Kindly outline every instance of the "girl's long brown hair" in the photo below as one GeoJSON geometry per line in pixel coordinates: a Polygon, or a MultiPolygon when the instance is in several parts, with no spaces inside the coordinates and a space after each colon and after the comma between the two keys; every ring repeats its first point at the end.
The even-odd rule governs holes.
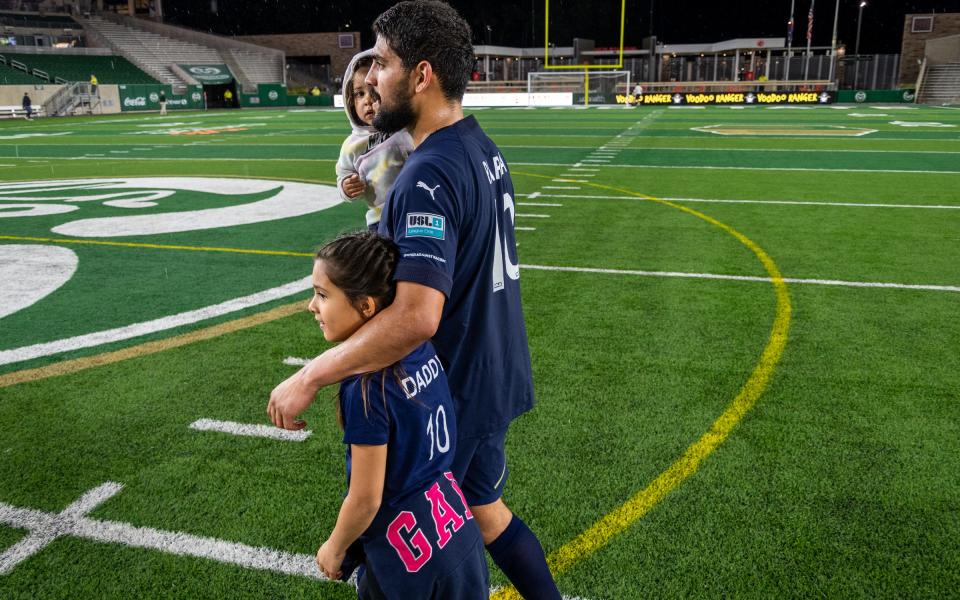
{"type": "MultiPolygon", "coordinates": [[[[392,240],[369,231],[341,235],[318,250],[315,255],[315,261],[323,260],[326,274],[331,283],[341,290],[359,312],[359,302],[368,297],[374,298],[377,313],[393,303],[396,293],[396,284],[394,276],[399,255],[399,250],[392,240]]],[[[400,385],[405,373],[398,363],[381,370],[381,397],[386,404],[385,383],[388,369],[400,385]]],[[[360,383],[364,412],[368,415],[369,403],[368,385],[371,377],[377,373],[362,374],[360,383]]],[[[336,398],[336,411],[338,424],[343,428],[343,420],[339,391],[336,398]]]]}

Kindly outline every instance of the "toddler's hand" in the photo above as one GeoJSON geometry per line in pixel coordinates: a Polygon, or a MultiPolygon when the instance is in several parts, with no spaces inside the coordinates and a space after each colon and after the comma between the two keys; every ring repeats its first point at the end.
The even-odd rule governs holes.
{"type": "Polygon", "coordinates": [[[342,181],[342,187],[344,192],[347,197],[353,199],[363,193],[366,187],[365,183],[360,178],[358,174],[354,174],[342,181]]]}

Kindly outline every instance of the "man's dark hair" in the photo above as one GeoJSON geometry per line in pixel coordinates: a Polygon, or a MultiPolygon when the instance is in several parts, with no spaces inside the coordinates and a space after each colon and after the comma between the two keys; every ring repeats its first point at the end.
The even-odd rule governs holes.
{"type": "Polygon", "coordinates": [[[409,0],[398,3],[381,14],[373,24],[373,32],[386,40],[390,47],[399,57],[405,70],[413,69],[421,60],[429,62],[438,79],[445,97],[449,100],[462,100],[474,61],[474,55],[470,27],[454,8],[437,0],[409,0]]]}

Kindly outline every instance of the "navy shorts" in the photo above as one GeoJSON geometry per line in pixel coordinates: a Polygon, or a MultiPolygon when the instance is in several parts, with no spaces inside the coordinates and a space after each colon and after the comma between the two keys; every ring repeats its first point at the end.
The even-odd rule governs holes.
{"type": "Polygon", "coordinates": [[[456,450],[451,469],[460,485],[469,506],[480,506],[492,503],[501,497],[509,472],[506,461],[505,450],[505,441],[508,427],[488,435],[474,438],[457,439],[456,450]]]}
{"type": "Polygon", "coordinates": [[[429,588],[420,589],[408,586],[401,590],[395,590],[385,593],[370,569],[365,569],[358,579],[357,585],[358,599],[363,600],[386,600],[395,598],[406,600],[489,600],[489,576],[484,545],[478,535],[475,547],[454,570],[430,582],[424,582],[429,588]]]}

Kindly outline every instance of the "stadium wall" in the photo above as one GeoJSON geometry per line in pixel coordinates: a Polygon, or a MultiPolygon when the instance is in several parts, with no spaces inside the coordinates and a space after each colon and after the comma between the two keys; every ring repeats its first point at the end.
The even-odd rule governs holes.
{"type": "Polygon", "coordinates": [[[55,94],[64,86],[60,85],[39,85],[25,84],[23,85],[10,85],[0,86],[0,105],[5,106],[21,105],[24,92],[29,93],[33,107],[38,107],[55,94]]]}
{"type": "Polygon", "coordinates": [[[900,67],[898,81],[900,86],[911,87],[915,85],[919,74],[919,63],[926,55],[926,47],[929,40],[960,34],[960,13],[939,13],[934,15],[928,14],[909,14],[905,16],[902,42],[900,67]],[[933,27],[931,32],[912,32],[914,17],[933,17],[933,27]]]}
{"type": "Polygon", "coordinates": [[[332,77],[337,77],[343,74],[353,55],[360,51],[360,32],[339,33],[332,32],[328,33],[290,34],[238,36],[237,39],[283,51],[288,58],[329,56],[332,77]],[[340,46],[342,36],[352,36],[351,46],[345,48],[340,46]]]}

